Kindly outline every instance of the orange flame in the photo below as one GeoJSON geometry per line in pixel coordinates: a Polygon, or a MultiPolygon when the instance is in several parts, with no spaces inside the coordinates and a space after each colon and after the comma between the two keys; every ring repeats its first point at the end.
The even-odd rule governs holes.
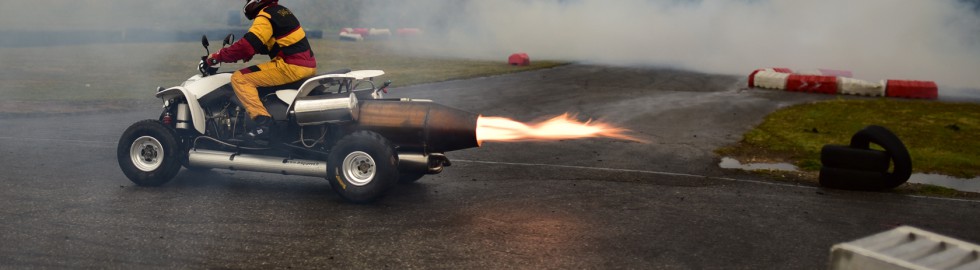
{"type": "Polygon", "coordinates": [[[481,144],[486,141],[499,141],[503,142],[512,141],[545,140],[558,140],[603,137],[648,143],[648,141],[624,134],[631,130],[615,127],[609,124],[589,120],[585,122],[579,122],[567,113],[561,115],[539,123],[526,124],[508,118],[479,116],[477,122],[476,135],[478,143],[481,144]]]}

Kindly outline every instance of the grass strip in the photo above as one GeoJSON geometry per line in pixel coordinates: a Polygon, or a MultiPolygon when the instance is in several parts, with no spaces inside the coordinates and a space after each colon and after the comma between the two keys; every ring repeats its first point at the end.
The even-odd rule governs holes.
{"type": "Polygon", "coordinates": [[[824,144],[848,145],[852,135],[867,125],[877,125],[885,127],[896,133],[908,148],[913,160],[913,172],[942,174],[963,178],[972,178],[980,175],[980,110],[980,104],[890,99],[875,99],[846,100],[840,99],[797,105],[782,109],[767,116],[762,123],[745,134],[739,143],[716,150],[718,154],[745,160],[791,162],[806,171],[815,171],[820,169],[820,150],[824,144]]]}

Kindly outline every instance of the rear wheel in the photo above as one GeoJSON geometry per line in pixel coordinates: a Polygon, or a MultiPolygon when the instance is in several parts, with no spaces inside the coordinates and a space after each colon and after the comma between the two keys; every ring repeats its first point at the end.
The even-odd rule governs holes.
{"type": "Polygon", "coordinates": [[[117,147],[117,160],[124,174],[134,183],[141,186],[158,186],[164,184],[174,177],[181,167],[180,146],[177,141],[175,131],[156,120],[143,120],[132,125],[122,134],[117,147]]]}
{"type": "Polygon", "coordinates": [[[376,133],[368,131],[358,131],[343,138],[333,147],[328,158],[328,176],[333,190],[346,200],[356,203],[369,203],[382,197],[398,180],[397,161],[393,147],[389,141],[376,133]]]}

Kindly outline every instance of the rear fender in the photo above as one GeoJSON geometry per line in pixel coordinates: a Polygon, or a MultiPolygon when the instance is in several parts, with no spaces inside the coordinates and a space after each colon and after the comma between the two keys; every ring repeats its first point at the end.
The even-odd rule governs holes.
{"type": "Polygon", "coordinates": [[[299,97],[306,97],[314,89],[318,86],[322,85],[331,80],[344,79],[350,79],[356,81],[377,77],[385,74],[385,72],[381,70],[358,70],[356,71],[352,71],[342,74],[329,73],[313,77],[308,79],[296,90],[298,92],[292,92],[279,96],[279,92],[277,94],[285,103],[289,104],[287,111],[291,111],[294,107],[295,99],[299,97]]]}
{"type": "Polygon", "coordinates": [[[178,86],[167,89],[161,91],[156,94],[156,97],[164,100],[165,102],[172,99],[182,97],[186,100],[189,110],[190,110],[191,120],[195,130],[201,134],[205,134],[205,121],[206,121],[204,112],[196,96],[187,89],[181,86],[178,86]]]}

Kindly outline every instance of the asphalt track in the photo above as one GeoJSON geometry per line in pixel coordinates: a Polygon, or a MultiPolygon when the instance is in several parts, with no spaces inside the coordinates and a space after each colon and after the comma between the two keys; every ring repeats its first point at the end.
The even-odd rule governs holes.
{"type": "Polygon", "coordinates": [[[652,141],[648,144],[602,139],[551,142],[487,143],[482,147],[447,154],[456,163],[440,175],[428,176],[415,185],[400,185],[382,201],[368,206],[344,203],[322,179],[218,170],[203,172],[182,171],[172,182],[157,188],[136,187],[120,172],[115,157],[115,142],[126,127],[137,120],[157,117],[160,105],[150,97],[133,103],[130,109],[79,114],[0,115],[0,268],[458,268],[802,269],[826,268],[830,246],[903,225],[911,225],[968,241],[980,242],[980,202],[916,197],[896,194],[839,191],[767,181],[751,174],[719,169],[713,149],[736,141],[768,113],[782,106],[834,97],[741,89],[741,78],[659,69],[635,69],[574,65],[541,71],[391,89],[394,96],[424,98],[490,116],[506,116],[525,121],[540,120],[566,112],[610,122],[634,130],[634,135],[652,141]]]}

